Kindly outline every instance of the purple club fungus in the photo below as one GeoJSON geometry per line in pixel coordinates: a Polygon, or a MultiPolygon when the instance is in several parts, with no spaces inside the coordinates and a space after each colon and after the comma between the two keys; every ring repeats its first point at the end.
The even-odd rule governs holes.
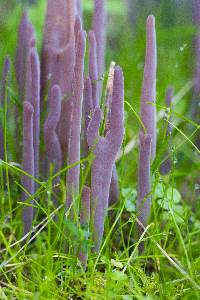
{"type": "MultiPolygon", "coordinates": [[[[109,132],[110,122],[110,118],[112,101],[113,87],[114,78],[115,62],[111,62],[109,72],[107,83],[106,92],[106,103],[107,111],[106,126],[106,130],[105,135],[108,130],[109,132]]],[[[119,200],[119,190],[118,175],[116,165],[114,165],[113,170],[111,182],[110,186],[109,201],[109,205],[111,205],[115,203],[119,200]]]]}
{"type": "Polygon", "coordinates": [[[82,22],[80,18],[80,16],[76,16],[75,21],[74,29],[75,39],[75,50],[77,46],[78,35],[80,30],[81,32],[82,28],[82,22]]]}
{"type": "Polygon", "coordinates": [[[76,15],[78,15],[81,19],[82,17],[82,2],[81,4],[82,0],[76,0],[76,15]]]}
{"type": "Polygon", "coordinates": [[[99,78],[101,77],[104,71],[105,50],[105,45],[106,41],[105,32],[106,15],[105,0],[94,0],[94,6],[93,25],[93,31],[94,29],[97,45],[97,54],[98,70],[98,74],[99,78]]]}
{"type": "MultiPolygon", "coordinates": [[[[84,59],[86,43],[86,36],[85,32],[81,30],[78,35],[76,54],[76,61],[75,65],[73,78],[72,83],[72,97],[71,102],[72,110],[70,124],[70,130],[68,150],[68,165],[76,163],[80,161],[80,137],[81,131],[82,109],[83,94],[84,82],[83,74],[84,70],[84,59]]],[[[73,196],[77,197],[79,190],[79,184],[80,166],[79,164],[75,166],[68,169],[67,176],[67,206],[68,209],[73,201],[73,196]]],[[[74,209],[78,209],[75,206],[74,209]]]]}
{"type": "Polygon", "coordinates": [[[27,173],[29,176],[25,174],[22,175],[22,185],[24,189],[22,197],[22,201],[27,202],[28,200],[27,206],[25,203],[25,206],[23,210],[23,219],[24,231],[24,235],[28,233],[30,231],[33,219],[33,208],[30,204],[32,203],[32,199],[30,202],[31,197],[34,193],[34,181],[30,176],[34,177],[34,157],[33,134],[33,114],[34,112],[33,107],[31,103],[27,101],[25,101],[23,107],[24,107],[23,116],[23,156],[22,167],[23,171],[27,173]]]}
{"type": "MultiPolygon", "coordinates": [[[[108,206],[110,183],[112,187],[112,192],[118,190],[116,169],[114,164],[116,155],[121,145],[123,137],[123,75],[120,68],[112,69],[112,79],[106,96],[108,107],[105,137],[100,137],[97,146],[93,150],[94,142],[91,132],[91,126],[95,119],[95,115],[101,112],[99,108],[100,104],[100,85],[98,89],[98,81],[104,70],[105,28],[105,1],[95,1],[94,9],[93,30],[89,32],[89,76],[84,81],[84,59],[86,43],[86,36],[82,28],[81,20],[80,1],[64,0],[55,1],[49,0],[48,2],[44,32],[41,67],[41,86],[40,83],[39,60],[35,45],[35,37],[33,28],[28,19],[26,13],[23,15],[20,27],[19,41],[16,62],[16,71],[19,75],[19,90],[26,101],[24,105],[24,131],[23,170],[38,179],[39,173],[38,163],[39,159],[39,153],[40,99],[40,94],[43,100],[47,91],[48,95],[47,108],[45,102],[41,103],[43,113],[48,107],[49,113],[44,126],[44,137],[48,162],[48,169],[52,164],[55,172],[62,168],[64,160],[70,165],[80,162],[80,140],[82,116],[82,103],[85,119],[85,140],[87,135],[89,144],[83,149],[88,155],[89,146],[94,152],[95,157],[92,167],[92,172],[91,190],[94,231],[99,233],[99,238],[95,242],[95,250],[99,249],[103,234],[105,217],[108,206]],[[99,222],[95,206],[97,202],[100,209],[100,217],[99,222]],[[31,156],[30,167],[27,166],[27,156],[31,156]],[[90,121],[90,116],[93,112],[95,107],[94,117],[90,121]],[[101,185],[102,178],[105,185],[105,190],[101,185]],[[115,182],[111,181],[112,173],[115,182]],[[19,55],[22,50],[23,56],[19,55]]],[[[80,164],[68,169],[66,178],[67,192],[66,206],[70,207],[73,202],[79,195],[80,164]]],[[[84,187],[82,197],[80,215],[78,202],[74,208],[80,218],[82,224],[87,221],[89,227],[90,211],[90,188],[84,187]]],[[[29,206],[24,212],[24,231],[29,232],[33,217],[33,209],[29,206]]],[[[34,182],[30,177],[23,175],[22,182],[29,195],[34,195],[34,182]]],[[[29,200],[27,196],[23,193],[23,201],[29,200]]],[[[60,179],[59,177],[52,183],[57,184],[60,179]]],[[[83,260],[88,260],[84,253],[83,260]]]]}
{"type": "MultiPolygon", "coordinates": [[[[151,198],[149,194],[151,190],[151,179],[150,174],[151,160],[154,160],[156,155],[156,105],[155,107],[156,99],[156,80],[157,58],[156,37],[155,24],[155,20],[154,16],[150,15],[147,19],[147,27],[146,50],[146,54],[144,72],[142,92],[141,101],[141,119],[143,123],[144,128],[141,129],[139,140],[140,142],[140,146],[138,180],[138,195],[137,208],[138,218],[146,227],[150,214],[151,202],[151,198]]],[[[139,237],[143,231],[138,226],[137,228],[137,233],[139,237]]],[[[141,250],[142,250],[143,245],[142,243],[141,250]]]]}
{"type": "MultiPolygon", "coordinates": [[[[151,135],[140,132],[139,142],[140,142],[139,168],[138,173],[138,191],[137,212],[138,218],[141,223],[145,226],[147,226],[148,219],[150,214],[151,202],[151,194],[150,196],[151,188],[151,175],[150,171],[151,167],[151,135]]],[[[137,227],[137,233],[138,237],[140,237],[143,231],[143,230],[138,224],[137,227]]],[[[141,246],[140,250],[142,250],[143,246],[143,244],[141,244],[141,246]]]]}
{"type": "Polygon", "coordinates": [[[57,1],[49,0],[48,3],[44,33],[43,51],[42,58],[42,96],[47,86],[48,79],[50,75],[51,86],[57,84],[60,86],[63,98],[61,112],[61,117],[57,129],[63,153],[63,158],[65,158],[67,152],[69,136],[70,120],[71,115],[70,106],[71,88],[75,62],[75,34],[74,32],[75,20],[74,1],[70,0],[66,1],[60,0],[57,1]]]}
{"type": "MultiPolygon", "coordinates": [[[[60,143],[56,132],[56,128],[60,118],[61,110],[61,91],[59,86],[56,85],[51,88],[49,103],[49,113],[44,125],[44,137],[46,152],[48,159],[48,174],[50,174],[50,169],[52,165],[53,168],[53,172],[56,173],[61,169],[62,165],[62,153],[60,143]]],[[[54,181],[53,183],[56,184],[61,180],[58,176],[54,181]]]]}
{"type": "Polygon", "coordinates": [[[35,33],[32,24],[29,22],[26,10],[22,16],[21,21],[19,27],[18,40],[16,56],[16,60],[15,64],[17,79],[19,91],[19,94],[21,101],[25,100],[25,87],[27,68],[27,64],[29,52],[30,48],[35,47],[35,33]]]}
{"type": "MultiPolygon", "coordinates": [[[[3,67],[2,76],[0,83],[0,108],[4,109],[5,103],[5,101],[8,101],[8,97],[6,100],[6,91],[7,87],[9,84],[10,63],[10,61],[9,57],[6,57],[4,63],[3,67]]],[[[4,159],[4,133],[3,124],[0,124],[0,159],[4,159]]]]}
{"type": "Polygon", "coordinates": [[[34,110],[33,117],[33,134],[34,154],[34,175],[38,180],[39,174],[39,162],[40,130],[40,66],[39,57],[37,51],[35,47],[32,47],[29,52],[27,62],[27,70],[25,86],[25,97],[26,101],[29,101],[32,105],[34,110]]]}
{"type": "Polygon", "coordinates": [[[94,108],[99,106],[99,100],[100,102],[98,91],[98,70],[97,55],[97,51],[96,40],[94,31],[90,31],[88,35],[89,41],[89,76],[91,80],[92,86],[92,94],[93,104],[94,108]]]}
{"type": "Polygon", "coordinates": [[[93,116],[89,124],[87,136],[88,144],[95,156],[92,166],[91,177],[91,219],[94,244],[94,251],[99,252],[104,230],[104,222],[108,207],[109,192],[115,158],[121,146],[124,132],[123,120],[124,88],[124,81],[122,72],[119,66],[115,68],[114,81],[110,119],[110,128],[105,137],[99,136],[99,130],[101,119],[101,112],[100,108],[96,108],[93,116]]]}
{"type": "Polygon", "coordinates": [[[157,59],[156,34],[155,27],[155,20],[154,16],[150,15],[147,19],[147,33],[146,50],[146,54],[144,72],[142,92],[141,101],[141,119],[146,130],[147,134],[150,134],[152,138],[151,151],[151,159],[154,160],[156,153],[156,95],[156,81],[157,59]]]}

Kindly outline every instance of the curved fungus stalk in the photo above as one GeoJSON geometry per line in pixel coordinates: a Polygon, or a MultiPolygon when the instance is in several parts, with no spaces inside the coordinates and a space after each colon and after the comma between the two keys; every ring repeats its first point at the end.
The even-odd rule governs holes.
{"type": "Polygon", "coordinates": [[[104,223],[107,212],[108,206],[109,192],[112,175],[112,171],[114,166],[115,158],[121,146],[124,132],[123,118],[124,88],[124,81],[121,68],[117,66],[115,70],[114,78],[113,95],[110,118],[110,128],[105,137],[99,136],[99,130],[101,119],[101,112],[100,108],[96,108],[93,116],[88,127],[87,138],[88,144],[95,157],[92,165],[91,176],[91,220],[94,245],[94,252],[99,252],[104,230],[104,223]]]}
{"type": "MultiPolygon", "coordinates": [[[[156,142],[157,138],[156,127],[156,81],[157,59],[156,33],[155,28],[155,20],[154,16],[150,15],[147,19],[146,30],[147,28],[146,39],[146,54],[144,71],[142,91],[141,100],[141,119],[143,126],[140,132],[139,139],[140,148],[139,151],[139,160],[138,183],[138,189],[137,212],[138,218],[144,226],[147,226],[147,223],[150,216],[151,202],[151,198],[150,194],[151,188],[151,177],[150,173],[151,169],[151,161],[155,160],[156,152],[156,142]]],[[[143,231],[138,225],[137,227],[137,234],[139,238],[143,231]]],[[[140,247],[140,251],[144,250],[143,249],[143,242],[140,247]]]]}
{"type": "Polygon", "coordinates": [[[39,179],[39,158],[40,136],[40,63],[39,58],[36,47],[32,47],[29,51],[28,55],[27,64],[27,69],[25,87],[25,97],[26,101],[29,101],[32,105],[34,110],[33,119],[33,132],[34,154],[34,174],[35,178],[39,179]]]}
{"type": "Polygon", "coordinates": [[[34,111],[33,107],[31,103],[27,101],[25,101],[23,107],[23,153],[22,168],[24,172],[26,172],[29,176],[25,175],[24,173],[22,176],[22,180],[21,178],[22,185],[25,191],[23,191],[22,196],[22,202],[26,202],[23,211],[23,215],[24,235],[25,235],[30,231],[33,219],[34,211],[33,213],[33,208],[30,204],[32,203],[31,197],[34,193],[34,180],[28,176],[35,177],[34,176],[34,156],[33,133],[33,115],[34,111]]]}
{"type": "MultiPolygon", "coordinates": [[[[56,173],[61,169],[62,165],[62,153],[60,143],[56,132],[56,128],[60,118],[61,110],[61,91],[59,86],[57,85],[56,85],[51,88],[49,103],[49,113],[44,125],[44,138],[47,156],[48,158],[48,174],[50,171],[50,167],[53,166],[53,170],[55,174],[56,173]]],[[[57,177],[54,182],[54,184],[58,183],[60,179],[61,178],[57,177]]]]}

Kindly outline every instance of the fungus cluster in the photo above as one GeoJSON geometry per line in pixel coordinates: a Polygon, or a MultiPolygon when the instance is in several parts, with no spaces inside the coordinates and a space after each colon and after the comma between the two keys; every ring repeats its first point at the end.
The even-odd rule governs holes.
{"type": "MultiPolygon", "coordinates": [[[[124,79],[122,69],[111,62],[105,96],[103,97],[101,80],[104,70],[106,20],[105,1],[94,0],[93,29],[87,34],[82,28],[82,15],[80,1],[68,0],[48,0],[41,58],[37,52],[35,32],[26,12],[22,16],[20,23],[15,67],[19,93],[19,98],[23,105],[23,137],[22,164],[23,174],[21,180],[23,190],[22,199],[26,204],[23,213],[24,236],[30,231],[34,218],[34,210],[32,204],[38,188],[37,180],[42,180],[68,166],[65,178],[66,184],[66,193],[65,202],[66,210],[72,210],[68,217],[73,222],[78,215],[81,226],[85,226],[92,233],[93,251],[99,252],[103,237],[105,220],[109,206],[118,200],[119,194],[118,177],[115,161],[122,144],[124,132],[124,79]],[[92,156],[91,169],[85,183],[81,181],[80,163],[81,157],[92,156]],[[88,75],[85,70],[86,62],[86,47],[88,43],[88,75]],[[43,141],[45,147],[40,147],[43,141]],[[101,98],[105,98],[102,104],[101,98]]],[[[140,146],[138,180],[138,198],[137,207],[139,220],[146,226],[150,214],[151,200],[151,164],[156,155],[156,76],[157,60],[155,22],[154,16],[149,16],[147,20],[147,35],[146,56],[141,101],[141,118],[143,125],[140,132],[139,139],[140,146]]],[[[6,58],[1,83],[1,105],[4,106],[5,92],[9,77],[10,62],[6,58]]],[[[59,193],[60,180],[64,179],[63,174],[53,178],[54,194],[59,193]]],[[[85,266],[88,254],[81,250],[78,256],[85,266]]],[[[1,144],[1,158],[4,159],[3,134],[2,126],[0,130],[1,144]]],[[[52,197],[54,206],[58,205],[56,197],[52,197]]],[[[16,117],[21,113],[16,110],[16,117]]],[[[138,235],[142,234],[139,228],[138,235]]]]}

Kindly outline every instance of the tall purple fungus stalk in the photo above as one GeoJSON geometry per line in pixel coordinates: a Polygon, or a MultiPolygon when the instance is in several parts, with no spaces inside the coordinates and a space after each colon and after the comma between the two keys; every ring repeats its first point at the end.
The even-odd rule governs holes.
{"type": "Polygon", "coordinates": [[[87,129],[90,121],[90,117],[92,112],[94,108],[99,106],[100,99],[99,99],[98,80],[98,74],[97,57],[97,53],[96,38],[94,32],[95,31],[90,31],[88,35],[89,47],[89,67],[88,65],[89,72],[88,76],[84,81],[84,94],[83,101],[84,125],[84,134],[83,132],[84,143],[83,141],[84,155],[86,156],[88,155],[88,151],[87,138],[86,139],[87,133],[87,129]]]}
{"type": "MultiPolygon", "coordinates": [[[[56,173],[61,169],[62,165],[62,153],[60,143],[56,132],[56,128],[60,118],[61,110],[61,91],[59,86],[56,85],[51,88],[49,103],[49,113],[44,125],[44,138],[46,150],[48,167],[48,174],[50,174],[51,168],[52,167],[53,168],[53,172],[56,173]]],[[[60,179],[59,175],[53,182],[54,185],[58,184],[60,180],[60,179]]],[[[54,198],[54,204],[57,204],[54,198]]]]}
{"type": "Polygon", "coordinates": [[[74,27],[75,41],[75,48],[76,50],[78,39],[79,30],[80,32],[82,29],[82,21],[80,17],[81,16],[76,16],[75,21],[74,27]]]}
{"type": "Polygon", "coordinates": [[[25,98],[25,87],[26,79],[27,67],[29,52],[30,48],[34,47],[36,42],[34,29],[32,25],[29,21],[28,19],[27,12],[25,11],[21,19],[21,21],[19,27],[18,42],[16,56],[16,60],[15,65],[18,85],[19,91],[19,95],[22,102],[25,98]]]}
{"type": "MultiPolygon", "coordinates": [[[[97,104],[98,105],[99,105],[102,93],[102,83],[100,80],[102,77],[105,70],[105,58],[106,36],[106,1],[104,0],[94,0],[94,5],[93,20],[92,27],[94,34],[93,42],[91,39],[91,45],[94,49],[96,47],[97,70],[98,80],[97,82],[93,81],[93,86],[94,84],[96,85],[95,90],[96,88],[97,98],[97,103],[95,103],[95,108],[97,104]]],[[[95,64],[95,60],[94,59],[93,64],[95,64]]]]}
{"type": "MultiPolygon", "coordinates": [[[[154,160],[156,153],[156,109],[155,105],[156,101],[156,80],[157,58],[156,40],[155,23],[155,19],[152,15],[147,18],[147,33],[146,54],[143,83],[141,101],[141,119],[143,124],[143,128],[141,130],[139,138],[140,144],[139,166],[138,177],[138,198],[137,205],[138,219],[146,226],[150,215],[151,199],[150,193],[151,189],[151,183],[150,172],[151,160],[154,160]]],[[[141,230],[138,226],[137,232],[140,237],[141,234],[141,230]]]]}
{"type": "Polygon", "coordinates": [[[80,17],[81,19],[82,17],[82,2],[81,4],[82,0],[76,0],[76,15],[80,17]]]}
{"type": "Polygon", "coordinates": [[[72,91],[71,90],[73,76],[75,63],[75,34],[74,32],[75,20],[74,1],[70,0],[62,1],[64,0],[49,0],[48,3],[45,26],[42,59],[42,94],[43,96],[48,86],[48,79],[52,85],[58,84],[60,86],[63,98],[61,112],[61,117],[57,129],[63,153],[63,158],[65,158],[68,146],[70,122],[71,113],[70,108],[70,99],[72,91]]]}
{"type": "MultiPolygon", "coordinates": [[[[107,83],[106,92],[106,102],[107,114],[106,127],[106,131],[108,131],[110,126],[110,118],[112,102],[113,86],[114,78],[115,62],[111,62],[109,72],[107,83]]],[[[119,186],[117,169],[115,164],[114,164],[111,182],[110,187],[109,200],[109,204],[111,205],[115,203],[119,200],[119,186]]]]}
{"type": "MultiPolygon", "coordinates": [[[[148,218],[150,213],[151,203],[151,194],[150,196],[151,188],[151,176],[150,172],[151,166],[151,144],[152,140],[150,134],[145,134],[142,132],[140,132],[140,138],[139,136],[140,146],[139,166],[138,175],[138,199],[137,206],[138,218],[141,223],[145,226],[147,225],[148,218]]],[[[139,226],[141,225],[137,225],[137,233],[139,237],[140,237],[143,231],[143,229],[139,226]]]]}
{"type": "MultiPolygon", "coordinates": [[[[1,81],[0,82],[0,107],[3,111],[5,108],[5,101],[7,101],[6,96],[7,93],[6,92],[7,87],[9,84],[10,63],[10,61],[9,57],[6,57],[3,68],[1,81]]],[[[0,123],[0,159],[4,159],[4,132],[3,123],[4,122],[0,123]]],[[[3,117],[2,120],[3,122],[3,117]]]]}
{"type": "Polygon", "coordinates": [[[93,23],[93,27],[92,25],[95,34],[97,45],[97,54],[98,70],[98,74],[99,78],[101,77],[104,71],[105,55],[106,34],[105,32],[106,14],[106,10],[105,5],[106,1],[104,0],[94,0],[94,10],[93,23]]]}
{"type": "MultiPolygon", "coordinates": [[[[28,19],[28,13],[25,11],[22,16],[18,32],[18,39],[16,55],[15,64],[16,76],[18,85],[19,97],[20,102],[28,101],[32,102],[31,99],[31,93],[33,92],[32,87],[32,82],[29,77],[30,77],[32,72],[31,67],[30,56],[30,52],[33,47],[36,51],[35,47],[36,45],[36,40],[34,28],[32,24],[28,19]]],[[[15,109],[15,114],[16,124],[19,120],[19,112],[17,106],[15,109]]],[[[15,137],[16,135],[16,140],[20,140],[20,133],[16,127],[15,137]]],[[[38,175],[38,166],[37,161],[35,165],[36,170],[35,170],[38,175]]],[[[19,158],[21,154],[20,151],[17,151],[17,155],[19,158]]],[[[36,143],[39,143],[39,137],[38,135],[36,143]]],[[[36,149],[35,155],[37,156],[39,155],[36,149]]],[[[38,90],[40,87],[38,83],[38,90]]],[[[38,67],[38,73],[39,71],[39,65],[38,67]]],[[[35,117],[34,122],[35,124],[35,117]]],[[[37,108],[36,111],[37,113],[37,108]]]]}
{"type": "Polygon", "coordinates": [[[151,152],[151,159],[154,160],[156,153],[156,81],[157,59],[156,33],[155,28],[155,20],[154,16],[150,15],[147,19],[147,27],[146,54],[144,72],[142,92],[141,101],[141,119],[145,128],[146,132],[151,135],[152,139],[151,152]]]}
{"type": "MultiPolygon", "coordinates": [[[[81,131],[82,109],[83,94],[84,82],[83,74],[84,70],[84,59],[86,43],[86,36],[85,32],[81,30],[78,35],[76,54],[76,61],[75,65],[73,78],[72,83],[72,97],[71,102],[72,108],[71,112],[70,129],[69,141],[68,150],[68,165],[76,163],[80,161],[80,137],[81,131]]],[[[79,192],[79,186],[80,164],[76,165],[76,166],[69,168],[67,175],[67,207],[71,207],[70,206],[73,200],[73,196],[77,196],[79,192]]],[[[78,207],[74,207],[75,209],[78,207]]]]}
{"type": "Polygon", "coordinates": [[[27,101],[25,101],[23,107],[24,107],[23,114],[23,156],[22,167],[23,171],[27,173],[27,175],[23,173],[22,180],[22,185],[24,190],[22,198],[23,201],[26,202],[23,212],[24,235],[28,233],[30,230],[32,224],[33,218],[33,208],[30,204],[32,203],[31,198],[31,197],[34,193],[34,181],[30,176],[34,177],[34,156],[33,133],[33,115],[34,111],[33,107],[31,103],[27,101]]]}
{"type": "MultiPolygon", "coordinates": [[[[29,176],[36,178],[39,178],[39,169],[40,125],[40,66],[39,57],[35,46],[36,42],[34,28],[30,22],[29,22],[26,11],[22,17],[19,29],[19,34],[15,65],[19,91],[19,96],[21,101],[24,102],[23,121],[23,158],[22,167],[24,172],[28,173],[28,175],[22,175],[22,185],[25,190],[22,196],[23,201],[29,200],[36,190],[37,186],[29,176]]],[[[24,234],[25,234],[30,230],[33,218],[33,209],[28,202],[28,206],[25,205],[23,212],[24,234]]],[[[16,136],[20,137],[17,129],[16,136]]],[[[18,112],[16,112],[16,119],[18,116],[18,112]]]]}
{"type": "Polygon", "coordinates": [[[119,66],[115,68],[113,92],[110,119],[110,128],[105,137],[99,136],[99,130],[101,119],[101,112],[100,108],[96,108],[88,128],[87,138],[88,144],[95,156],[92,166],[91,177],[91,218],[94,246],[94,252],[99,252],[104,230],[104,222],[108,207],[109,192],[115,158],[121,146],[124,132],[123,121],[124,86],[123,74],[119,66]]]}
{"type": "Polygon", "coordinates": [[[40,66],[39,57],[37,51],[35,47],[32,47],[29,51],[28,55],[27,66],[27,73],[25,85],[25,97],[26,101],[29,101],[32,105],[34,110],[33,119],[33,134],[34,154],[34,177],[38,179],[39,175],[39,150],[40,142],[39,144],[40,138],[40,66]]]}
{"type": "Polygon", "coordinates": [[[98,71],[97,52],[97,48],[95,35],[94,31],[90,31],[88,35],[89,41],[89,76],[91,80],[92,86],[92,92],[93,106],[98,108],[100,99],[99,100],[98,85],[98,80],[99,76],[98,71]]]}

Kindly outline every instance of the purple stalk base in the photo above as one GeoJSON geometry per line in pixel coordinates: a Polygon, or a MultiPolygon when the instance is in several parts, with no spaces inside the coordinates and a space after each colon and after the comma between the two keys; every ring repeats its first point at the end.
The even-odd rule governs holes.
{"type": "MultiPolygon", "coordinates": [[[[33,135],[33,114],[34,112],[32,104],[29,102],[25,101],[24,103],[23,122],[23,156],[22,167],[23,171],[34,177],[34,158],[33,135]]],[[[29,177],[25,175],[22,175],[22,185],[26,192],[23,192],[22,197],[22,201],[26,201],[31,198],[29,196],[34,194],[34,180],[29,177]]],[[[23,210],[24,235],[28,233],[30,231],[33,219],[33,207],[24,205],[26,206],[23,210]]],[[[28,204],[32,203],[32,201],[28,201],[28,204]]]]}
{"type": "Polygon", "coordinates": [[[152,15],[147,18],[147,34],[146,55],[144,72],[143,83],[142,93],[141,100],[141,119],[143,123],[147,133],[151,135],[152,139],[151,150],[151,159],[154,160],[156,153],[156,105],[155,107],[156,99],[156,81],[157,59],[156,34],[155,29],[155,19],[152,15]]]}
{"type": "Polygon", "coordinates": [[[91,80],[92,86],[92,94],[93,104],[94,108],[99,106],[98,84],[98,72],[97,57],[97,53],[96,40],[94,31],[90,31],[88,35],[89,41],[89,76],[91,80]]]}
{"type": "Polygon", "coordinates": [[[19,95],[22,102],[25,98],[25,83],[27,68],[27,64],[29,49],[33,47],[35,47],[35,36],[34,29],[32,25],[29,21],[27,16],[27,12],[23,12],[25,13],[22,15],[21,21],[19,26],[18,43],[16,55],[16,61],[15,66],[19,90],[19,95]]]}
{"type": "MultiPolygon", "coordinates": [[[[148,219],[150,215],[151,202],[151,198],[150,194],[151,190],[151,176],[150,172],[151,160],[151,135],[147,134],[143,134],[143,132],[140,132],[140,138],[139,136],[140,146],[139,164],[138,179],[138,191],[137,212],[138,218],[141,223],[145,226],[147,226],[148,219]]],[[[137,234],[138,238],[140,237],[143,232],[143,230],[137,223],[137,234]]],[[[138,250],[142,251],[144,246],[142,242],[138,250]]]]}
{"type": "MultiPolygon", "coordinates": [[[[90,188],[86,186],[84,186],[82,193],[82,198],[80,212],[80,223],[84,230],[89,232],[90,214],[90,188]]],[[[79,258],[81,262],[83,268],[85,271],[87,264],[88,256],[87,249],[84,249],[84,251],[80,251],[79,258]]]]}
{"type": "MultiPolygon", "coordinates": [[[[83,75],[84,69],[84,59],[86,43],[86,35],[84,31],[80,31],[78,36],[76,54],[76,62],[75,66],[73,79],[72,84],[72,110],[70,132],[69,144],[68,151],[68,165],[76,163],[80,161],[80,138],[81,130],[82,108],[83,95],[84,81],[83,75]]],[[[73,201],[73,196],[77,196],[79,191],[79,183],[80,165],[78,165],[69,169],[67,173],[67,199],[66,204],[68,209],[73,201]]],[[[73,208],[76,209],[76,207],[73,208]]]]}
{"type": "MultiPolygon", "coordinates": [[[[170,157],[168,157],[169,155],[169,148],[165,155],[167,157],[163,163],[162,164],[160,168],[160,173],[163,175],[167,175],[171,170],[172,162],[170,157]]],[[[166,106],[169,110],[171,108],[173,97],[173,88],[171,87],[169,87],[166,92],[166,106]]],[[[170,137],[173,129],[171,125],[167,123],[168,124],[167,129],[166,137],[168,140],[170,146],[170,137]]],[[[171,117],[170,120],[171,122],[171,117]]]]}
{"type": "MultiPolygon", "coordinates": [[[[9,79],[10,65],[10,61],[9,57],[6,57],[3,68],[1,81],[0,84],[0,106],[3,110],[5,102],[6,101],[8,101],[8,99],[5,99],[6,95],[6,89],[8,84],[9,86],[9,79]]],[[[4,135],[3,124],[0,124],[0,159],[4,160],[4,135]]]]}
{"type": "Polygon", "coordinates": [[[113,167],[114,167],[115,158],[121,146],[124,132],[123,121],[124,85],[123,75],[120,67],[116,67],[114,78],[113,97],[111,109],[110,122],[110,129],[107,133],[106,137],[99,136],[99,130],[101,119],[101,111],[99,107],[95,109],[93,117],[90,122],[88,129],[87,138],[88,144],[95,156],[92,166],[91,177],[91,210],[92,226],[94,245],[94,251],[98,253],[102,241],[104,229],[104,222],[108,207],[109,190],[111,181],[113,167]]]}
{"type": "MultiPolygon", "coordinates": [[[[48,173],[50,173],[50,169],[52,165],[54,173],[56,173],[61,169],[62,165],[62,153],[60,143],[56,132],[56,128],[60,118],[61,110],[61,91],[59,86],[56,85],[52,87],[50,95],[49,104],[49,112],[47,120],[45,121],[44,128],[44,140],[45,142],[46,152],[48,159],[48,173]]],[[[59,183],[60,179],[59,175],[56,179],[54,179],[53,185],[55,185],[59,183]]],[[[53,198],[55,206],[56,204],[57,206],[57,201],[53,198]]],[[[57,189],[54,189],[55,192],[57,192],[57,189]]]]}

